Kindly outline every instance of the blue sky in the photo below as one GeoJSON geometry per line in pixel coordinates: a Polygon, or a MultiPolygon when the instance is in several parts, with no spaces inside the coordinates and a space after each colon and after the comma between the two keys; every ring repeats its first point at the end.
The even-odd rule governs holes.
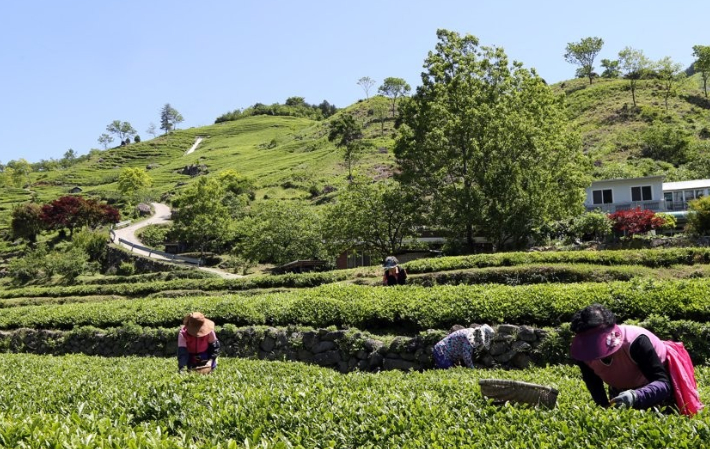
{"type": "Polygon", "coordinates": [[[478,37],[482,45],[503,47],[510,58],[534,68],[551,84],[573,77],[576,67],[563,60],[565,45],[595,35],[606,42],[597,60],[615,57],[626,45],[641,50],[654,61],[667,55],[686,66],[692,63],[692,45],[710,45],[707,23],[710,7],[705,0],[690,0],[671,6],[670,2],[626,0],[588,2],[483,0],[397,0],[323,1],[217,0],[201,2],[142,0],[3,1],[0,5],[0,162],[23,158],[35,163],[41,159],[61,158],[69,148],[84,155],[92,148],[102,148],[96,140],[113,120],[129,121],[145,141],[150,136],[145,132],[151,122],[159,126],[159,110],[168,102],[184,116],[182,128],[212,124],[220,114],[257,103],[283,103],[289,96],[302,96],[310,103],[329,102],[343,108],[365,96],[356,81],[366,75],[380,83],[386,77],[402,77],[414,87],[419,86],[423,60],[436,44],[436,29],[443,28],[478,37]]]}

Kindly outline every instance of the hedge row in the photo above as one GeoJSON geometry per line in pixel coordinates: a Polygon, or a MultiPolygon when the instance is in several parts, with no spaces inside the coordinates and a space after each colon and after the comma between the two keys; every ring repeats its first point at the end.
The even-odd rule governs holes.
{"type": "Polygon", "coordinates": [[[710,248],[700,247],[687,248],[632,250],[573,251],[527,252],[517,252],[445,257],[415,260],[405,264],[407,271],[411,274],[462,269],[522,265],[528,264],[573,263],[579,263],[601,265],[641,265],[654,268],[681,265],[706,264],[710,263],[710,248]]]}
{"type": "Polygon", "coordinates": [[[192,310],[200,310],[217,322],[239,325],[304,325],[316,327],[351,326],[366,330],[393,327],[408,331],[449,328],[452,324],[478,322],[528,324],[535,327],[556,326],[569,320],[574,312],[592,303],[600,302],[611,308],[622,319],[642,319],[651,314],[701,322],[710,321],[710,280],[656,281],[648,279],[643,281],[520,286],[487,285],[483,286],[440,286],[428,288],[415,286],[371,288],[365,286],[334,284],[308,289],[253,295],[228,295],[217,297],[189,297],[185,298],[120,300],[79,304],[32,306],[8,308],[0,316],[0,328],[8,329],[21,327],[54,329],[68,329],[79,326],[115,327],[131,322],[144,326],[169,327],[179,325],[184,314],[192,310]]]}
{"type": "Polygon", "coordinates": [[[137,297],[168,290],[186,290],[217,291],[221,290],[234,291],[264,288],[306,288],[339,281],[346,279],[347,275],[339,272],[326,272],[320,273],[273,275],[233,279],[210,278],[206,279],[179,279],[163,281],[101,285],[88,285],[41,287],[29,287],[0,290],[0,299],[28,297],[54,297],[100,295],[115,295],[127,297],[137,297]]]}
{"type": "MultiPolygon", "coordinates": [[[[571,264],[549,265],[534,264],[525,266],[503,267],[494,267],[461,271],[445,271],[434,273],[427,273],[416,276],[409,276],[408,282],[414,285],[431,286],[435,285],[484,284],[490,283],[510,285],[525,285],[545,283],[568,283],[626,281],[645,276],[651,276],[654,272],[652,268],[636,266],[618,266],[612,267],[583,264],[571,264]]],[[[692,277],[698,277],[696,273],[692,277]]]]}

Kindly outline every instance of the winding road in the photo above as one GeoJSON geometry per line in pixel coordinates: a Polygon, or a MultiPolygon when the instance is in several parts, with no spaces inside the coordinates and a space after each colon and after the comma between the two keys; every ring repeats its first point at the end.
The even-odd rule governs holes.
{"type": "MultiPolygon", "coordinates": [[[[144,246],[134,234],[137,230],[150,225],[156,225],[170,222],[171,216],[170,208],[167,204],[155,203],[151,203],[154,213],[150,218],[120,229],[114,229],[114,236],[113,243],[126,248],[131,249],[132,253],[159,260],[174,262],[172,259],[153,252],[136,248],[131,245],[120,242],[119,239],[129,242],[134,245],[144,246]]],[[[241,278],[242,276],[214,268],[206,267],[195,267],[195,268],[215,274],[223,278],[228,279],[241,278]]]]}

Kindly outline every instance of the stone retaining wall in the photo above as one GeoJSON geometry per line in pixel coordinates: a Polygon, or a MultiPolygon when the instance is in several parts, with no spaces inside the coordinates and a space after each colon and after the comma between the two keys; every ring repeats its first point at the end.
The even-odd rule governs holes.
{"type": "MultiPolygon", "coordinates": [[[[430,330],[413,337],[396,337],[385,340],[357,330],[349,330],[254,327],[237,328],[226,324],[216,332],[222,345],[222,356],[297,361],[333,368],[343,373],[355,370],[366,371],[395,370],[423,370],[433,367],[432,353],[433,345],[445,336],[447,332],[430,330]]],[[[58,355],[72,353],[107,356],[125,356],[129,355],[174,357],[176,353],[177,329],[145,329],[130,325],[123,328],[104,330],[93,328],[81,328],[71,331],[23,329],[0,332],[0,350],[7,352],[21,352],[58,355]]],[[[524,368],[534,364],[549,363],[540,349],[549,334],[544,330],[504,324],[497,327],[490,349],[477,354],[475,360],[477,365],[485,367],[524,368]]]]}

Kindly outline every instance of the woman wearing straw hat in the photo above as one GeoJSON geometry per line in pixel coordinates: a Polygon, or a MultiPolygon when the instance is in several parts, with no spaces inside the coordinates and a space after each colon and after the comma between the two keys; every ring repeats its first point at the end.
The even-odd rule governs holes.
{"type": "Polygon", "coordinates": [[[699,399],[692,362],[682,343],[661,340],[653,333],[641,327],[629,325],[617,325],[615,314],[600,304],[593,304],[577,312],[572,318],[571,329],[575,334],[571,344],[570,353],[580,367],[583,379],[595,403],[603,407],[620,406],[644,409],[656,406],[675,406],[683,414],[692,415],[704,407],[699,399]],[[610,396],[605,391],[604,384],[608,384],[610,396]]]}
{"type": "Polygon", "coordinates": [[[208,319],[200,312],[192,312],[184,317],[183,326],[178,335],[178,362],[179,372],[185,372],[185,368],[198,370],[202,373],[208,373],[215,369],[217,365],[217,360],[220,350],[220,344],[214,331],[215,323],[208,319]]]}

